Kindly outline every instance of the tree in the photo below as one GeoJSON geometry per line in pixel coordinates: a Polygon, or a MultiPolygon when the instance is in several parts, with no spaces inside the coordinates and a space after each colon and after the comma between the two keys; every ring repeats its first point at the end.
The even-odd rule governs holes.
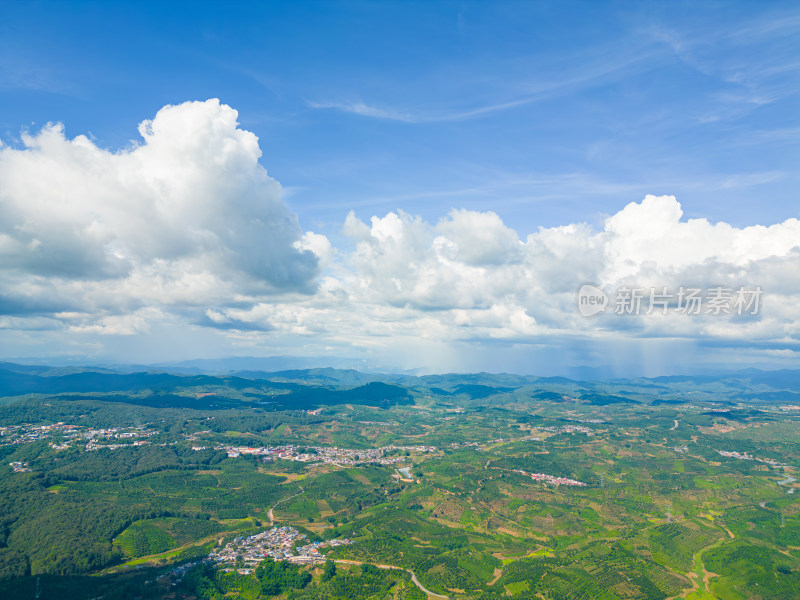
{"type": "Polygon", "coordinates": [[[336,574],[336,567],[335,562],[328,559],[325,563],[322,576],[322,581],[326,582],[333,578],[336,574]]]}

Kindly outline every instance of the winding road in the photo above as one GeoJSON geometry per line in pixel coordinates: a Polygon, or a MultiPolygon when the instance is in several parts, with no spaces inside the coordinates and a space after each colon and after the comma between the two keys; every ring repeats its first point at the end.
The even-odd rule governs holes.
{"type": "Polygon", "coordinates": [[[381,569],[388,569],[405,571],[411,575],[412,582],[424,593],[430,597],[443,599],[445,600],[449,600],[449,596],[438,594],[427,589],[421,584],[414,573],[409,569],[392,565],[376,564],[359,561],[343,559],[333,559],[335,563],[349,564],[354,565],[364,565],[371,564],[371,565],[381,569]]]}

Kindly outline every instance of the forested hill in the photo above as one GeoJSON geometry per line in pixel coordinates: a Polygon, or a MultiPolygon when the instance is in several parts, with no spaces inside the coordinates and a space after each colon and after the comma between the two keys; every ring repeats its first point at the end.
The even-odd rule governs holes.
{"type": "Polygon", "coordinates": [[[0,397],[55,396],[128,403],[154,407],[175,407],[209,409],[259,406],[268,409],[306,409],[335,404],[357,404],[381,407],[413,403],[415,397],[430,396],[482,404],[497,396],[536,399],[603,406],[613,404],[666,404],[693,399],[726,403],[800,403],[800,371],[761,371],[753,369],[722,375],[619,379],[604,381],[577,381],[561,377],[542,377],[486,373],[415,376],[400,374],[366,373],[350,369],[327,368],[286,370],[271,372],[258,370],[187,374],[143,369],[139,371],[91,367],[60,368],[0,363],[0,397]]]}
{"type": "Polygon", "coordinates": [[[362,385],[344,386],[333,380],[323,382],[311,375],[308,384],[297,383],[278,376],[273,380],[264,378],[250,379],[236,376],[182,375],[154,372],[119,373],[90,370],[61,374],[59,370],[37,369],[5,363],[0,370],[0,397],[39,395],[129,403],[155,407],[175,407],[208,409],[260,405],[264,408],[310,408],[333,404],[352,403],[385,407],[413,402],[412,396],[405,387],[377,381],[370,381],[362,385]]]}

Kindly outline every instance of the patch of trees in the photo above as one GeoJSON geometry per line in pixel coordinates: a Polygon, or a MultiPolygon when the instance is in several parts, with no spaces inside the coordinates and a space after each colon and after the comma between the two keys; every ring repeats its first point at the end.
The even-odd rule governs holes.
{"type": "Polygon", "coordinates": [[[0,555],[0,573],[13,576],[29,569],[31,573],[76,574],[103,567],[118,560],[121,556],[111,545],[111,540],[134,520],[145,516],[141,508],[116,506],[97,500],[82,498],[72,493],[49,494],[46,489],[50,481],[32,474],[26,477],[8,477],[0,480],[0,524],[4,530],[3,551],[0,555]]]}
{"type": "Polygon", "coordinates": [[[88,452],[75,449],[67,453],[47,457],[34,466],[47,469],[51,475],[63,480],[74,481],[104,481],[126,479],[145,474],[171,469],[197,469],[218,464],[227,457],[223,451],[208,450],[196,452],[187,447],[163,447],[151,445],[110,450],[102,449],[88,452]]]}
{"type": "Polygon", "coordinates": [[[378,594],[388,592],[395,583],[385,573],[372,565],[362,565],[360,576],[348,573],[339,574],[329,580],[327,586],[333,597],[346,598],[371,597],[378,594]]]}
{"type": "Polygon", "coordinates": [[[285,591],[292,589],[303,589],[311,580],[311,576],[307,571],[301,570],[300,566],[283,561],[277,562],[267,559],[256,569],[256,576],[261,585],[261,591],[262,595],[277,595],[285,591]]]}
{"type": "Polygon", "coordinates": [[[332,561],[329,560],[325,562],[321,579],[321,581],[324,582],[331,580],[335,576],[337,571],[336,564],[332,561]]]}

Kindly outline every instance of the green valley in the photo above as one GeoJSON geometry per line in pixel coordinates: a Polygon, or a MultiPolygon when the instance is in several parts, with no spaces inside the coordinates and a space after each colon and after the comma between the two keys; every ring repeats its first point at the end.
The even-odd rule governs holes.
{"type": "Polygon", "coordinates": [[[81,393],[59,389],[57,380],[41,382],[36,393],[5,395],[1,406],[3,470],[0,476],[0,596],[52,598],[332,598],[617,599],[789,599],[800,587],[800,486],[795,478],[800,461],[800,408],[781,399],[797,390],[777,382],[764,401],[754,396],[764,381],[724,380],[696,382],[694,395],[683,381],[634,380],[596,383],[485,375],[377,378],[383,381],[354,381],[353,373],[330,371],[322,384],[319,371],[266,374],[229,385],[232,378],[168,376],[167,391],[181,399],[172,404],[147,383],[167,376],[119,374],[121,389],[81,393]],[[321,550],[285,550],[293,559],[231,557],[229,564],[204,558],[221,548],[284,525],[321,550]],[[265,397],[265,390],[282,386],[292,391],[265,397]]]}

